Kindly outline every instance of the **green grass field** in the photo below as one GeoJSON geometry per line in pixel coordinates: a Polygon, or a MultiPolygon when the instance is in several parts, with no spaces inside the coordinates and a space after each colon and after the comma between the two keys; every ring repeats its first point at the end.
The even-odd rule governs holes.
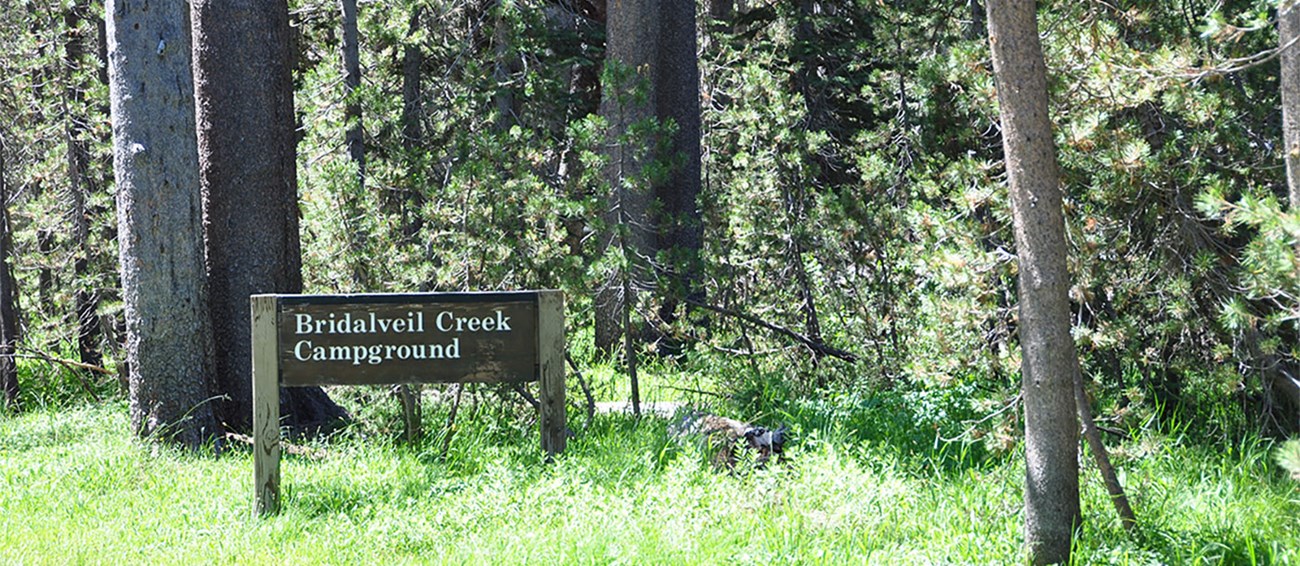
{"type": "MultiPolygon", "coordinates": [[[[362,424],[314,447],[321,457],[285,457],[283,514],[268,519],[252,516],[252,463],[249,451],[238,446],[219,455],[179,453],[133,440],[123,402],[106,402],[0,418],[0,564],[126,563],[335,564],[451,563],[456,564],[991,564],[1020,562],[1021,454],[975,458],[941,444],[928,453],[877,440],[861,440],[830,428],[805,428],[785,465],[729,474],[710,470],[696,446],[669,440],[662,420],[604,415],[570,441],[569,451],[554,464],[543,464],[529,416],[512,414],[487,403],[462,408],[457,432],[444,459],[437,434],[416,447],[399,444],[385,425],[362,424]]],[[[1130,538],[1119,527],[1094,469],[1084,468],[1084,525],[1075,556],[1080,564],[1300,564],[1300,497],[1295,484],[1271,463],[1269,445],[1258,443],[1214,449],[1182,445],[1176,440],[1148,437],[1126,443],[1118,461],[1142,527],[1130,538]]],[[[426,425],[437,428],[441,418],[434,410],[426,425]]]]}

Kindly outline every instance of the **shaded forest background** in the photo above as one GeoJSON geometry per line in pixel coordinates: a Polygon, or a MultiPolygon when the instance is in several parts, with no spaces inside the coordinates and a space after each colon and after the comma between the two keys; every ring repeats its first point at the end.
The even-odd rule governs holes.
{"type": "MultiPolygon", "coordinates": [[[[713,386],[747,413],[855,403],[855,391],[890,389],[904,393],[917,424],[961,433],[964,419],[992,413],[1018,397],[1016,270],[996,101],[981,3],[712,1],[698,6],[702,235],[695,287],[685,294],[660,275],[636,277],[630,342],[617,344],[651,360],[667,355],[713,376],[713,386]]],[[[1300,223],[1286,207],[1274,2],[1178,2],[1045,2],[1040,10],[1065,198],[1073,322],[1086,381],[1104,426],[1117,430],[1167,422],[1186,423],[1207,441],[1295,429],[1298,414],[1288,393],[1296,362],[1300,223]]],[[[341,14],[337,2],[292,1],[303,273],[307,292],[441,291],[558,288],[568,295],[571,350],[582,364],[609,355],[594,348],[597,288],[634,262],[606,246],[609,145],[601,89],[628,85],[616,66],[605,67],[606,25],[603,1],[365,1],[358,7],[359,85],[349,89],[343,66],[341,14]],[[365,170],[355,167],[358,138],[365,170]]],[[[0,170],[20,316],[19,357],[55,357],[84,365],[48,364],[21,376],[21,394],[29,403],[85,388],[95,396],[118,386],[93,368],[119,367],[124,336],[117,268],[102,4],[77,1],[50,6],[27,1],[0,9],[0,170]]],[[[990,448],[1005,449],[1021,434],[1015,411],[1005,411],[973,430],[990,448]]],[[[650,119],[619,139],[629,152],[647,152],[678,124],[650,119]]]]}

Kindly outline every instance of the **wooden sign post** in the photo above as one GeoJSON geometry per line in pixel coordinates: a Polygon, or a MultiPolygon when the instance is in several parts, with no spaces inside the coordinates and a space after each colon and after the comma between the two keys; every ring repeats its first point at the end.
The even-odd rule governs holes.
{"type": "Polygon", "coordinates": [[[256,509],[259,514],[272,514],[279,510],[280,458],[279,387],[326,385],[369,385],[403,383],[477,382],[490,383],[540,381],[540,423],[542,448],[551,456],[563,451],[566,444],[564,354],[565,350],[563,293],[554,290],[495,293],[445,293],[334,295],[252,295],[252,336],[254,453],[256,509]]]}

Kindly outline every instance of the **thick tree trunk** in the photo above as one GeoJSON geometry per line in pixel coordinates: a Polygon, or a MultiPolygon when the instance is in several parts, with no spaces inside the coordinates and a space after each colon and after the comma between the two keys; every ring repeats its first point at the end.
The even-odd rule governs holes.
{"type": "Polygon", "coordinates": [[[701,186],[699,77],[694,3],[685,0],[637,1],[610,3],[607,14],[606,64],[616,72],[606,74],[600,110],[609,125],[607,146],[610,152],[606,177],[610,186],[602,251],[622,240],[629,244],[624,253],[630,286],[613,277],[598,291],[596,299],[596,345],[605,351],[613,348],[624,331],[617,312],[636,304],[635,292],[657,287],[664,299],[659,315],[670,323],[682,298],[700,298],[698,257],[702,239],[702,225],[697,201],[701,186]],[[676,127],[661,151],[657,139],[630,139],[630,126],[651,118],[676,127]],[[650,165],[654,162],[667,166],[665,175],[651,174],[650,165]]]}
{"type": "Polygon", "coordinates": [[[87,112],[84,93],[78,86],[78,71],[84,62],[86,50],[80,31],[83,6],[74,5],[67,8],[64,13],[66,39],[64,59],[66,164],[69,184],[67,218],[72,234],[72,244],[75,248],[73,265],[74,309],[77,322],[78,349],[81,362],[97,366],[102,365],[100,319],[98,312],[99,299],[90,277],[90,215],[86,205],[90,184],[87,171],[90,153],[86,124],[89,119],[81,112],[87,112]]]}
{"type": "Polygon", "coordinates": [[[610,4],[607,16],[606,71],[599,111],[608,125],[606,146],[609,152],[605,175],[609,185],[604,214],[606,229],[601,238],[600,249],[603,254],[612,248],[624,248],[616,252],[624,258],[623,266],[604,281],[595,298],[595,345],[604,352],[612,351],[623,337],[623,310],[635,307],[637,290],[648,288],[649,261],[655,256],[656,237],[650,218],[653,194],[644,170],[649,160],[642,145],[654,146],[654,140],[634,139],[629,135],[633,124],[655,117],[657,93],[653,83],[659,42],[659,0],[629,0],[610,4]]]}
{"type": "Polygon", "coordinates": [[[1069,558],[1073,531],[1081,520],[1078,487],[1078,425],[1074,385],[1080,367],[1070,331],[1066,253],[1062,199],[1051,124],[1048,115],[1046,71],[1037,27],[1035,0],[995,0],[989,3],[989,36],[1001,114],[1003,140],[1019,266],[1020,335],[1022,350],[1022,382],[1026,422],[1025,534],[1027,549],[1035,564],[1066,562],[1069,558]]]}
{"type": "MultiPolygon", "coordinates": [[[[296,141],[289,45],[288,9],[285,0],[192,0],[198,152],[205,213],[208,276],[211,290],[209,303],[216,345],[217,386],[224,397],[220,416],[227,426],[240,431],[250,430],[252,417],[250,295],[260,293],[299,293],[302,288],[296,176],[296,141]]],[[[289,388],[281,393],[282,412],[288,425],[301,428],[329,427],[346,414],[318,388],[289,388]]]]}
{"type": "Polygon", "coordinates": [[[142,437],[169,440],[188,447],[198,447],[218,432],[211,401],[213,346],[205,281],[201,200],[198,176],[188,5],[180,0],[155,1],[148,5],[120,0],[106,2],[108,39],[110,91],[124,309],[127,328],[127,357],[130,368],[130,409],[133,428],[142,437]]]}
{"type": "Polygon", "coordinates": [[[697,54],[697,32],[694,1],[688,0],[664,0],[660,5],[660,30],[658,60],[655,68],[656,114],[663,120],[671,120],[676,126],[666,155],[659,157],[672,163],[667,178],[655,184],[655,195],[658,201],[658,250],[663,252],[668,264],[658,266],[660,290],[663,300],[659,316],[668,325],[677,319],[677,306],[686,299],[702,302],[704,298],[701,280],[700,253],[702,246],[703,225],[698,200],[701,189],[701,109],[699,93],[700,78],[697,54]]]}
{"type": "Polygon", "coordinates": [[[9,258],[11,254],[12,242],[8,213],[9,194],[5,166],[5,140],[0,139],[0,387],[3,391],[5,407],[11,411],[18,406],[19,387],[15,355],[18,339],[18,331],[15,280],[10,269],[9,258]]]}

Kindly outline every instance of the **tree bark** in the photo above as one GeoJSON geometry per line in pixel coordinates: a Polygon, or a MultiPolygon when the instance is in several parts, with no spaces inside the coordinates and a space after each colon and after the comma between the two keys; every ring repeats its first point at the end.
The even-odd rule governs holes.
{"type": "Polygon", "coordinates": [[[416,6],[412,11],[409,22],[407,40],[403,47],[402,80],[402,145],[406,167],[407,185],[400,199],[395,195],[387,199],[390,213],[399,214],[402,218],[402,236],[409,240],[418,234],[422,226],[422,216],[419,212],[423,202],[420,184],[420,154],[423,144],[423,133],[421,125],[422,105],[421,93],[423,54],[420,45],[413,40],[421,26],[422,7],[416,6]]]}
{"type": "Polygon", "coordinates": [[[509,127],[517,122],[520,111],[519,103],[511,84],[514,76],[521,71],[519,55],[511,44],[510,22],[507,18],[506,10],[513,9],[510,4],[502,0],[497,0],[493,9],[494,16],[492,37],[494,54],[494,62],[493,75],[495,83],[495,91],[493,95],[493,103],[496,112],[495,126],[498,131],[508,131],[509,127]]]}
{"type": "MultiPolygon", "coordinates": [[[[227,427],[242,431],[250,430],[252,416],[250,295],[261,293],[299,293],[302,289],[296,170],[296,140],[290,53],[288,8],[286,0],[192,0],[199,167],[206,229],[207,269],[211,291],[208,304],[216,343],[217,386],[223,397],[220,415],[227,427]]],[[[281,392],[281,412],[289,426],[304,429],[330,427],[347,415],[318,388],[288,388],[281,392]]]]}
{"type": "Polygon", "coordinates": [[[122,286],[127,336],[131,424],[138,435],[196,448],[218,433],[211,402],[213,346],[205,282],[201,200],[199,189],[188,5],[180,0],[165,0],[144,4],[120,0],[106,2],[108,38],[110,92],[122,286]]]}
{"type": "Polygon", "coordinates": [[[1037,564],[1065,562],[1069,560],[1072,534],[1081,519],[1078,488],[1078,431],[1074,385],[1080,367],[1070,331],[1068,293],[1069,283],[1061,192],[1048,106],[1046,70],[1038,33],[1034,0],[993,0],[988,5],[989,36],[1000,107],[1005,165],[1009,180],[1015,239],[1019,264],[1019,310],[1026,444],[1025,537],[1030,558],[1037,564]]]}
{"type": "Polygon", "coordinates": [[[5,407],[12,411],[18,407],[19,387],[15,355],[18,339],[18,331],[15,280],[11,271],[9,259],[12,247],[11,230],[8,217],[9,195],[5,166],[5,140],[0,138],[0,386],[3,390],[5,407]]]}

